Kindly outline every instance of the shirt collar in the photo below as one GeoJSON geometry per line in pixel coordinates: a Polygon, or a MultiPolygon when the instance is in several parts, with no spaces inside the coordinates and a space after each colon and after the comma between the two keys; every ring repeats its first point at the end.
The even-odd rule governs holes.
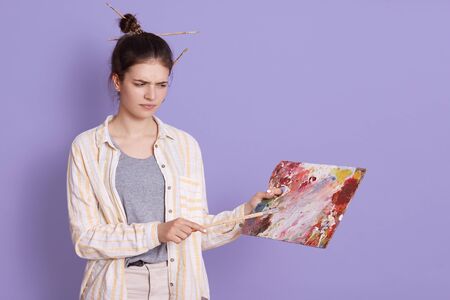
{"type": "MultiPolygon", "coordinates": [[[[117,149],[117,147],[112,143],[108,128],[109,123],[114,116],[113,114],[109,114],[106,118],[102,124],[97,128],[96,135],[97,147],[100,147],[104,143],[108,143],[112,148],[117,149]]],[[[156,116],[154,114],[153,117],[156,122],[158,126],[158,133],[157,140],[162,139],[168,139],[175,140],[174,135],[168,131],[170,130],[165,123],[160,119],[156,116]]]]}

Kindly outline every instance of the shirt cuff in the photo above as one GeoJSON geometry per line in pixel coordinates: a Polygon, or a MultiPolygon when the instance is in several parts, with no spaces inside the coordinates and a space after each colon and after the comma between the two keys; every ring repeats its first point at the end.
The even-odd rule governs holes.
{"type": "Polygon", "coordinates": [[[245,214],[245,207],[246,203],[244,203],[242,204],[236,208],[236,214],[238,219],[239,217],[240,221],[238,223],[239,227],[242,227],[245,221],[243,218],[244,218],[245,214]]]}
{"type": "Polygon", "coordinates": [[[161,243],[158,237],[158,225],[162,222],[157,221],[153,222],[144,223],[144,236],[146,237],[147,247],[150,249],[154,248],[160,245],[161,243]]]}

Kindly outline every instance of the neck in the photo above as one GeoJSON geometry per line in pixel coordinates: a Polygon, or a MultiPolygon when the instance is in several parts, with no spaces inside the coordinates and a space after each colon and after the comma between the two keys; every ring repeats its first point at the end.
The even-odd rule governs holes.
{"type": "Polygon", "coordinates": [[[119,110],[118,114],[113,117],[109,124],[109,130],[111,134],[118,137],[137,138],[151,135],[152,136],[157,136],[158,126],[152,115],[151,117],[143,119],[134,117],[128,114],[122,113],[119,110]]]}

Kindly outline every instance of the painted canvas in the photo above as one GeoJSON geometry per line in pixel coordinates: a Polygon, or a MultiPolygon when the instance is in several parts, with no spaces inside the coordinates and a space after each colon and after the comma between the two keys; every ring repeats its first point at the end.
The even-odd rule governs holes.
{"type": "Polygon", "coordinates": [[[281,161],[274,169],[269,181],[269,186],[281,188],[285,191],[281,196],[271,199],[264,200],[256,207],[254,212],[259,212],[271,209],[277,212],[245,220],[242,230],[242,234],[268,238],[316,247],[325,248],[332,237],[348,205],[366,172],[363,168],[285,161],[281,161]]]}

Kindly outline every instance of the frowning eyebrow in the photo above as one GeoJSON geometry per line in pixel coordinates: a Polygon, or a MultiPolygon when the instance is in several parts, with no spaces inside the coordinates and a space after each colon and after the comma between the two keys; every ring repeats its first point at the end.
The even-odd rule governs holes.
{"type": "MultiPolygon", "coordinates": [[[[144,83],[152,83],[144,80],[138,79],[134,79],[134,81],[136,81],[144,83]]],[[[168,83],[168,81],[160,81],[162,82],[157,82],[157,84],[168,83]]]]}

